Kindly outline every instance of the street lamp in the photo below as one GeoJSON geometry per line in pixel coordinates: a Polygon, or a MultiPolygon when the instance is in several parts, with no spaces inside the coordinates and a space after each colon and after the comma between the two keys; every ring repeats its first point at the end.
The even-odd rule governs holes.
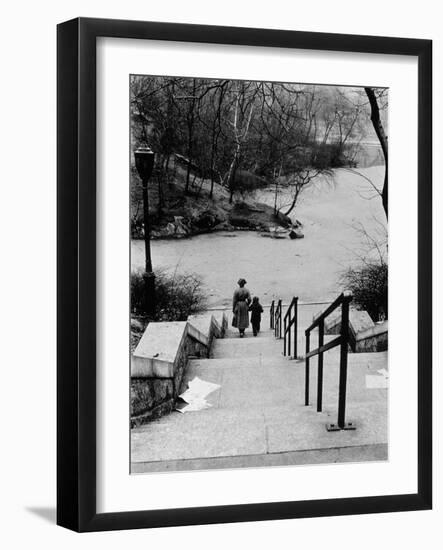
{"type": "Polygon", "coordinates": [[[145,306],[146,312],[150,317],[155,313],[155,276],[152,269],[152,265],[150,243],[149,205],[148,198],[148,181],[153,171],[155,154],[148,146],[141,146],[134,151],[136,169],[142,181],[143,203],[144,230],[145,252],[145,271],[143,275],[145,286],[145,306]]]}

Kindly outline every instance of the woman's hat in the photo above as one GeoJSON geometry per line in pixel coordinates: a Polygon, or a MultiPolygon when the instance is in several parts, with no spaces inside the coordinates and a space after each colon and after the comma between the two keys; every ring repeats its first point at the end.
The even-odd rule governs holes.
{"type": "Polygon", "coordinates": [[[237,283],[238,285],[242,285],[243,283],[243,285],[247,284],[247,282],[244,278],[240,278],[237,283]]]}

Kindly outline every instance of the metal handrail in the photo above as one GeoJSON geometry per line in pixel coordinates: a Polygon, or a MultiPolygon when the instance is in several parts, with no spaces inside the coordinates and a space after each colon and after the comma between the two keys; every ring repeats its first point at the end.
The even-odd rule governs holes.
{"type": "Polygon", "coordinates": [[[341,294],[320,314],[315,317],[312,323],[305,331],[305,333],[319,326],[320,322],[330,315],[335,309],[340,306],[342,302],[344,297],[350,297],[350,302],[352,299],[352,294],[346,291],[341,294]]]}
{"type": "Polygon", "coordinates": [[[276,338],[282,338],[282,301],[283,300],[279,299],[276,306],[274,314],[274,334],[276,338]]]}
{"type": "Polygon", "coordinates": [[[340,346],[340,362],[339,385],[338,410],[338,417],[337,424],[331,424],[327,427],[328,431],[335,431],[347,429],[355,429],[354,424],[345,422],[347,371],[347,358],[350,339],[349,332],[349,305],[353,298],[351,292],[343,292],[333,303],[314,319],[313,323],[305,330],[306,342],[305,367],[305,406],[309,406],[309,385],[310,369],[309,362],[311,357],[318,355],[317,398],[317,412],[322,412],[323,374],[323,354],[327,351],[337,346],[340,346]],[[328,316],[341,305],[341,327],[340,336],[324,345],[324,320],[328,316]],[[311,331],[318,327],[319,331],[318,346],[315,350],[310,350],[310,337],[311,331]]]}
{"type": "Polygon", "coordinates": [[[274,323],[275,305],[275,301],[273,300],[270,307],[270,329],[274,329],[274,323]]]}
{"type": "Polygon", "coordinates": [[[291,327],[293,327],[293,358],[296,359],[297,357],[297,338],[298,316],[298,297],[293,297],[284,317],[284,355],[291,356],[291,327]]]}

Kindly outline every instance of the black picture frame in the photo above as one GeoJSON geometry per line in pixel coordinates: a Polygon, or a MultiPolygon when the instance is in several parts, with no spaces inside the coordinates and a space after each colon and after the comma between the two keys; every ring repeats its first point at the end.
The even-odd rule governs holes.
{"type": "Polygon", "coordinates": [[[79,532],[312,517],[431,509],[432,503],[432,155],[432,42],[428,40],[273,30],[117,20],[78,18],[58,25],[57,133],[58,229],[57,328],[58,335],[57,372],[57,524],[79,532]],[[97,37],[106,37],[272,47],[414,56],[418,59],[418,415],[418,490],[416,494],[252,504],[111,513],[96,512],[96,275],[96,41],[97,37]]]}

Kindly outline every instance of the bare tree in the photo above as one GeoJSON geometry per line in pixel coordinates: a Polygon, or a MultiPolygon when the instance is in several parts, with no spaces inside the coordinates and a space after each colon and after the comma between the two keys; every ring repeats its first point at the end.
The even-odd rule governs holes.
{"type": "MultiPolygon", "coordinates": [[[[231,203],[236,192],[247,198],[258,187],[271,186],[274,192],[274,211],[276,215],[293,213],[302,192],[316,180],[323,182],[321,175],[330,175],[332,167],[354,167],[350,153],[356,142],[368,103],[363,91],[309,85],[221,80],[189,79],[178,77],[142,77],[133,77],[131,82],[132,124],[133,144],[146,143],[156,152],[156,167],[152,180],[153,185],[157,183],[158,209],[160,216],[162,206],[168,204],[168,182],[183,184],[184,193],[202,194],[207,184],[209,198],[213,198],[216,181],[228,188],[231,203]],[[174,176],[168,173],[170,162],[172,157],[184,168],[174,176]],[[285,204],[281,204],[283,195],[285,204]]],[[[368,99],[374,91],[377,108],[381,97],[378,90],[368,89],[368,99]]],[[[380,114],[371,118],[383,130],[380,114]]],[[[387,184],[384,191],[387,203],[387,184]]]]}
{"type": "Polygon", "coordinates": [[[381,119],[380,113],[379,98],[382,97],[385,90],[378,90],[374,88],[365,87],[365,91],[369,101],[371,109],[371,120],[376,134],[381,146],[385,163],[385,172],[383,188],[381,196],[382,196],[382,202],[386,217],[388,220],[388,138],[385,132],[381,119]]]}
{"type": "Polygon", "coordinates": [[[230,192],[229,202],[232,203],[233,197],[235,190],[236,172],[239,167],[243,147],[247,140],[254,108],[254,101],[258,92],[258,88],[254,82],[237,81],[236,84],[236,89],[234,93],[234,105],[233,118],[231,123],[233,140],[233,153],[226,178],[227,186],[230,192]]]}

